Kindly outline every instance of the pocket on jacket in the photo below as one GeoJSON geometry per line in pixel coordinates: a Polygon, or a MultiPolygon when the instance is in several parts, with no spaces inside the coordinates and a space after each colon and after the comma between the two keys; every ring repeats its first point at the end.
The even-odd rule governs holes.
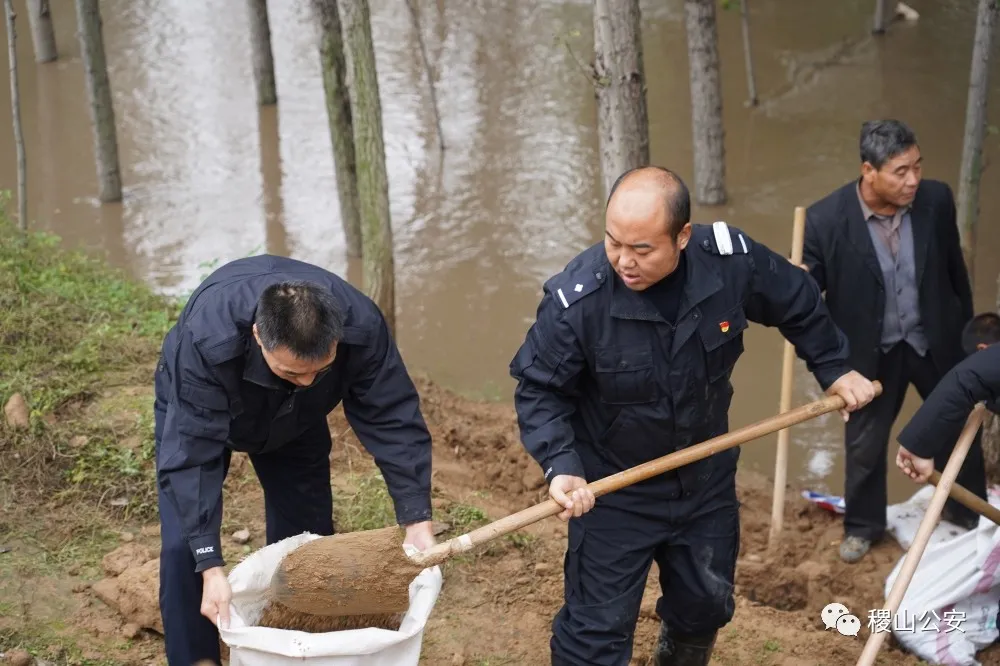
{"type": "Polygon", "coordinates": [[[714,317],[706,313],[698,330],[705,352],[705,363],[707,380],[711,383],[724,378],[728,378],[737,361],[744,351],[743,334],[748,324],[741,304],[720,316],[714,317]]]}
{"type": "Polygon", "coordinates": [[[615,405],[639,404],[653,402],[657,396],[652,347],[640,344],[599,348],[595,349],[595,375],[602,402],[615,405]]]}

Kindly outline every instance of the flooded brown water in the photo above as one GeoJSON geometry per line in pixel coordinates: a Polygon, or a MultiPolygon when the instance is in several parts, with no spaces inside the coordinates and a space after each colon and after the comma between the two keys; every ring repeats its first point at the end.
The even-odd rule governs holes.
{"type": "MultiPolygon", "coordinates": [[[[263,251],[291,255],[358,279],[345,257],[313,26],[306,0],[269,2],[279,106],[257,111],[251,74],[249,35],[243,0],[102,0],[102,10],[126,193],[123,205],[97,206],[90,131],[72,2],[52,2],[60,61],[38,67],[33,61],[24,0],[17,0],[22,116],[27,140],[29,212],[33,227],[59,233],[69,245],[90,248],[167,294],[190,291],[213,263],[263,251]]],[[[412,25],[402,0],[373,0],[373,22],[381,86],[397,263],[398,340],[409,366],[458,391],[510,400],[512,385],[506,368],[533,317],[542,282],[602,234],[594,95],[579,67],[591,54],[591,2],[420,1],[423,33],[436,75],[447,152],[439,158],[433,119],[412,25]]],[[[807,205],[857,174],[857,129],[867,118],[892,115],[911,122],[921,139],[928,177],[947,180],[956,190],[974,22],[974,2],[915,2],[921,21],[895,24],[882,39],[868,35],[873,1],[753,0],[751,21],[760,108],[747,109],[738,13],[721,12],[719,21],[730,204],[714,209],[694,209],[695,221],[727,220],[781,252],[788,252],[793,206],[807,205]]],[[[692,166],[688,77],[681,0],[642,3],[652,158],[690,178],[692,166]]],[[[754,326],[746,335],[747,352],[736,369],[732,427],[770,416],[778,406],[782,340],[776,331],[754,326]]],[[[842,486],[842,424],[833,416],[793,428],[790,483],[840,494],[842,486]]],[[[987,225],[1000,214],[1000,189],[991,168],[984,177],[976,282],[977,309],[989,309],[995,297],[1000,239],[987,225]]],[[[16,180],[7,84],[0,87],[0,187],[14,189],[16,180]]],[[[744,447],[744,464],[772,473],[774,437],[744,447]]],[[[815,382],[798,364],[794,405],[819,397],[815,382]]],[[[908,496],[914,486],[890,470],[892,500],[908,496]]],[[[989,108],[998,109],[1000,77],[994,77],[989,108]]],[[[900,422],[920,403],[911,391],[900,422]]],[[[996,156],[1000,137],[988,135],[988,152],[996,156]]]]}

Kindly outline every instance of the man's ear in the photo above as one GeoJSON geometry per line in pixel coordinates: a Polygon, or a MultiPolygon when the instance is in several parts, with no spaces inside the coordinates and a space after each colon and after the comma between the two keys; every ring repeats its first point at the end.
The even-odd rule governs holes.
{"type": "Polygon", "coordinates": [[[259,335],[258,328],[255,322],[252,326],[252,331],[254,338],[258,345],[263,348],[263,344],[261,342],[259,335]]]}
{"type": "Polygon", "coordinates": [[[866,161],[862,164],[861,169],[861,176],[866,182],[870,183],[874,180],[877,170],[872,164],[866,161]]]}
{"type": "Polygon", "coordinates": [[[690,239],[692,231],[691,222],[685,224],[681,231],[679,233],[677,239],[677,244],[678,250],[683,250],[687,245],[690,239]]]}

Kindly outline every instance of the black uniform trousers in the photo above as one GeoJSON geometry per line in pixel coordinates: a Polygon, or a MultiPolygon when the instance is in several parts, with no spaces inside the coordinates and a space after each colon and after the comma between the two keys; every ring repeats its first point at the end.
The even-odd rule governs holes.
{"type": "MultiPolygon", "coordinates": [[[[876,379],[882,383],[883,393],[864,408],[851,414],[845,427],[846,461],[845,501],[846,505],[844,524],[846,534],[876,541],[883,537],[886,527],[888,448],[892,426],[903,404],[908,386],[912,382],[922,399],[926,399],[941,378],[928,353],[923,357],[919,356],[907,342],[899,342],[888,351],[880,354],[876,379]]],[[[959,484],[986,500],[986,482],[980,434],[977,434],[956,480],[959,484]]],[[[977,514],[949,497],[945,507],[946,517],[975,521],[977,514]]],[[[942,442],[942,449],[935,459],[936,470],[943,470],[957,440],[957,433],[947,442],[942,442]]]]}
{"type": "MultiPolygon", "coordinates": [[[[329,459],[332,444],[328,427],[324,419],[302,436],[274,452],[248,456],[265,492],[266,542],[270,544],[308,531],[320,535],[334,534],[329,459]]],[[[159,600],[165,636],[166,657],[170,666],[189,666],[204,658],[221,665],[219,635],[215,625],[200,613],[203,584],[201,573],[195,572],[195,561],[173,505],[159,490],[161,540],[159,600]]],[[[224,463],[228,469],[231,452],[227,449],[224,463]]]]}
{"type": "Polygon", "coordinates": [[[733,585],[740,538],[739,510],[734,470],[713,474],[703,491],[681,500],[678,481],[666,481],[678,490],[676,499],[652,500],[626,489],[600,497],[592,511],[569,521],[567,552],[564,559],[565,603],[554,619],[551,642],[552,663],[561,666],[628,666],[632,657],[634,633],[646,582],[653,560],[657,561],[661,594],[655,610],[671,631],[691,636],[712,634],[731,620],[734,612],[733,585]]]}

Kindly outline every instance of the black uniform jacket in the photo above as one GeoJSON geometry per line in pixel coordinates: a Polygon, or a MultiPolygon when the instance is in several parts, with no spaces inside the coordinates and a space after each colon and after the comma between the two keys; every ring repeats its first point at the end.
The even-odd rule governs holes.
{"type": "Polygon", "coordinates": [[[157,399],[167,406],[161,432],[156,433],[158,482],[180,516],[199,570],[220,564],[221,497],[224,478],[223,458],[227,448],[252,454],[276,451],[312,428],[326,428],[326,417],[341,401],[349,423],[382,472],[395,505],[397,519],[402,525],[430,519],[431,440],[420,410],[418,395],[378,308],[370,299],[341,278],[316,266],[283,257],[262,255],[231,262],[216,271],[197,288],[163,343],[157,383],[157,399]],[[269,285],[290,280],[307,280],[329,289],[346,310],[345,326],[332,367],[306,389],[277,378],[269,369],[251,332],[258,298],[269,285]]]}
{"type": "Polygon", "coordinates": [[[944,447],[951,446],[964,425],[971,411],[977,403],[985,401],[988,408],[995,413],[1000,411],[1000,344],[995,344],[969,356],[946,373],[898,436],[897,441],[910,452],[921,458],[934,458],[944,447]]]}
{"type": "MultiPolygon", "coordinates": [[[[535,320],[509,368],[516,380],[515,403],[524,447],[542,467],[547,480],[560,473],[587,477],[580,451],[596,452],[607,468],[621,470],[711,438],[728,431],[728,411],[733,391],[729,376],[744,349],[743,334],[750,321],[776,327],[791,341],[824,390],[847,371],[848,341],[832,322],[817,285],[809,274],[733,227],[721,226],[722,252],[712,226],[694,225],[691,239],[685,250],[687,275],[675,327],[667,323],[647,298],[627,288],[610,266],[602,243],[594,245],[573,259],[563,271],[546,282],[535,320]]],[[[739,455],[737,448],[678,469],[684,497],[698,491],[717,468],[734,468],[739,455]]]]}

